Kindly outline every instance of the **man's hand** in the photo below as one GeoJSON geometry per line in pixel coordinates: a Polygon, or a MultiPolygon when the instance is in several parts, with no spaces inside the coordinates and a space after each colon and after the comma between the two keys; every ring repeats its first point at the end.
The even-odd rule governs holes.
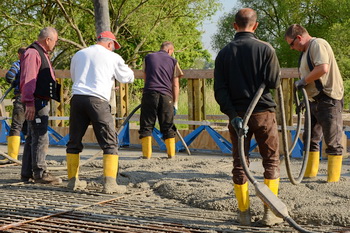
{"type": "Polygon", "coordinates": [[[301,78],[301,79],[296,81],[294,84],[297,89],[299,89],[304,88],[307,84],[305,80],[305,78],[301,78]]]}
{"type": "MultiPolygon", "coordinates": [[[[243,119],[240,117],[238,116],[236,117],[231,120],[231,124],[235,130],[238,136],[240,136],[239,132],[243,127],[243,119]]],[[[245,137],[248,132],[249,127],[248,126],[244,129],[243,130],[245,137]]]]}
{"type": "Polygon", "coordinates": [[[30,121],[34,120],[35,114],[35,106],[26,106],[25,115],[25,119],[29,121],[30,121]]]}

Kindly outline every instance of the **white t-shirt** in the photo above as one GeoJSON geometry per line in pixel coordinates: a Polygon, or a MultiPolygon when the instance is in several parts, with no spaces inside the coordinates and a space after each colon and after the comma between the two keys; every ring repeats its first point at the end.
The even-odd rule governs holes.
{"type": "Polygon", "coordinates": [[[100,45],[96,44],[79,51],[73,56],[70,67],[71,77],[73,81],[72,92],[73,95],[83,95],[94,96],[109,101],[111,96],[111,91],[113,87],[114,79],[115,79],[122,83],[132,83],[134,80],[134,73],[125,63],[125,62],[121,56],[111,51],[100,45]]]}

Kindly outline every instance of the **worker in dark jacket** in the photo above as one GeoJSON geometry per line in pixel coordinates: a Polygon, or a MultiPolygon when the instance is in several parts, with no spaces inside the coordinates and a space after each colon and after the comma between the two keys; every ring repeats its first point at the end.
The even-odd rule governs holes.
{"type": "MultiPolygon", "coordinates": [[[[247,132],[244,141],[244,148],[247,162],[249,166],[249,159],[248,155],[249,151],[250,141],[253,135],[257,141],[262,158],[264,170],[264,182],[272,191],[276,196],[278,192],[280,172],[279,159],[279,141],[275,110],[276,105],[269,90],[277,88],[280,83],[280,69],[278,60],[274,50],[271,45],[258,39],[254,33],[258,25],[256,12],[249,8],[245,8],[238,11],[235,17],[235,21],[233,25],[237,33],[235,35],[234,40],[224,47],[219,53],[215,61],[214,82],[214,88],[216,100],[220,106],[221,111],[229,117],[231,124],[228,126],[233,146],[232,152],[234,160],[232,173],[233,173],[234,190],[238,202],[239,214],[239,222],[243,225],[251,225],[251,220],[247,177],[244,171],[239,157],[238,144],[238,133],[242,126],[243,121],[242,119],[247,109],[260,85],[264,83],[266,87],[254,110],[248,123],[249,129],[243,129],[247,132]]],[[[265,204],[265,210],[263,218],[260,223],[264,225],[273,225],[284,220],[275,216],[265,204]]]]}

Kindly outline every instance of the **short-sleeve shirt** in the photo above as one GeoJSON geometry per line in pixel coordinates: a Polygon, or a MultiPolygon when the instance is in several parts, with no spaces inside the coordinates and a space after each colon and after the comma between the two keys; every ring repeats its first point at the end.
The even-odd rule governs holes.
{"type": "Polygon", "coordinates": [[[166,51],[161,50],[154,53],[148,54],[145,58],[143,65],[143,70],[146,74],[146,80],[145,85],[143,91],[145,93],[149,92],[154,91],[164,94],[164,95],[173,96],[173,79],[176,77],[180,77],[184,75],[176,59],[170,56],[166,51]]]}
{"type": "MultiPolygon", "coordinates": [[[[310,72],[310,70],[307,61],[307,55],[310,49],[310,58],[313,65],[316,66],[324,64],[329,64],[329,71],[320,78],[323,88],[323,92],[331,98],[339,100],[343,98],[344,91],[343,82],[333,51],[331,47],[327,41],[323,39],[319,38],[313,38],[310,42],[308,49],[303,54],[301,60],[301,64],[300,69],[301,77],[306,77],[310,72]]],[[[316,86],[315,82],[310,82],[305,88],[306,91],[310,99],[311,98],[316,96],[320,93],[316,86]]]]}

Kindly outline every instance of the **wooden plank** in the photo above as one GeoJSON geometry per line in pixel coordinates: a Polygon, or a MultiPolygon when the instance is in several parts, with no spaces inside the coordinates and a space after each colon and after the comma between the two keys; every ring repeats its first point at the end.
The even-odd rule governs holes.
{"type": "MultiPolygon", "coordinates": [[[[185,69],[187,70],[183,70],[184,74],[183,78],[190,79],[209,79],[214,77],[214,69],[185,69]]],[[[281,68],[281,77],[284,78],[297,78],[298,76],[298,72],[297,68],[281,68]]],[[[55,69],[55,74],[57,78],[70,78],[70,71],[68,70],[61,70],[55,69]]],[[[136,78],[138,79],[143,78],[143,70],[133,69],[135,77],[136,78]]],[[[8,70],[0,69],[0,77],[5,77],[5,75],[8,70]]]]}
{"type": "Polygon", "coordinates": [[[58,78],[71,78],[70,70],[55,70],[55,77],[58,78]]]}
{"type": "Polygon", "coordinates": [[[281,78],[297,78],[299,77],[298,70],[297,68],[282,68],[281,71],[281,78]]]}

